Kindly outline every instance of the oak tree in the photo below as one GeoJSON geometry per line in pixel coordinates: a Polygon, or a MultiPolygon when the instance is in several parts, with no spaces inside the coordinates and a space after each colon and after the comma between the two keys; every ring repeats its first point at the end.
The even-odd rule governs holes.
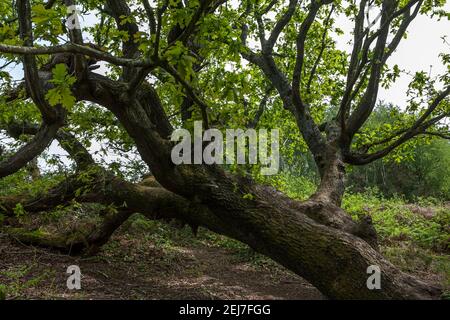
{"type": "MultiPolygon", "coordinates": [[[[102,224],[85,239],[47,235],[21,234],[24,241],[75,252],[95,252],[132,213],[140,212],[150,219],[179,219],[195,227],[201,226],[241,241],[305,278],[329,298],[404,299],[438,297],[438,290],[400,271],[378,252],[377,237],[369,216],[356,222],[340,207],[345,188],[345,172],[348,165],[363,165],[392,154],[421,136],[448,136],[446,121],[450,112],[450,73],[432,77],[424,72],[416,72],[409,87],[407,107],[393,112],[391,124],[375,128],[366,126],[377,103],[380,86],[390,86],[404,71],[387,63],[405,36],[410,25],[419,14],[442,17],[450,16],[443,8],[445,1],[417,0],[371,0],[349,1],[317,0],[251,0],[237,1],[215,0],[79,0],[17,0],[0,2],[1,111],[0,124],[3,133],[23,143],[1,155],[0,177],[6,177],[18,171],[44,152],[54,140],[66,151],[77,166],[71,175],[37,199],[26,196],[1,197],[1,211],[12,216],[18,203],[28,213],[44,211],[73,200],[116,205],[117,209],[104,215],[102,224]],[[194,120],[202,120],[205,128],[280,128],[285,142],[282,153],[295,164],[297,151],[307,149],[312,155],[320,177],[318,189],[307,201],[297,201],[262,183],[251,171],[216,165],[175,165],[171,160],[171,134],[177,127],[191,129],[194,120]],[[106,168],[95,161],[86,145],[93,141],[107,141],[107,146],[124,156],[135,150],[154,176],[150,182],[133,183],[116,174],[125,168],[106,168]],[[338,49],[336,39],[342,32],[337,19],[345,19],[353,24],[351,50],[338,49]],[[381,271],[382,290],[369,290],[366,285],[367,267],[377,264],[381,271]],[[15,64],[23,67],[23,81],[15,79],[5,68],[15,64]],[[74,23],[73,5],[77,5],[81,29],[74,23]]],[[[440,59],[449,68],[450,55],[444,52],[440,59]]]]}

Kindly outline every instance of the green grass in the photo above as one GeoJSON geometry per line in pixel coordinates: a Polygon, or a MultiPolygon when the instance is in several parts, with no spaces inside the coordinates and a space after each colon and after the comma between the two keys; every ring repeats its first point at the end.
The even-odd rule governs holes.
{"type": "Polygon", "coordinates": [[[382,253],[393,263],[405,272],[416,274],[442,284],[444,291],[442,298],[450,298],[450,257],[448,253],[450,248],[450,212],[448,206],[436,199],[431,198],[417,199],[415,203],[408,203],[400,197],[386,198],[373,189],[363,193],[347,193],[343,200],[343,207],[356,220],[363,215],[370,215],[378,234],[382,253]]]}
{"type": "Polygon", "coordinates": [[[410,273],[420,274],[423,278],[429,278],[435,282],[441,283],[444,291],[442,297],[447,299],[450,298],[450,255],[440,254],[430,250],[411,245],[399,245],[397,246],[383,246],[381,249],[382,254],[393,263],[404,271],[410,273]]]}
{"type": "Polygon", "coordinates": [[[30,278],[31,270],[34,266],[32,265],[19,265],[0,272],[0,276],[1,276],[6,280],[5,283],[0,285],[0,300],[4,300],[7,297],[12,297],[20,295],[26,289],[35,287],[39,285],[46,279],[53,277],[55,272],[47,270],[37,276],[30,278]]]}
{"type": "Polygon", "coordinates": [[[373,221],[381,242],[387,244],[392,244],[399,241],[411,243],[421,248],[434,250],[438,252],[444,252],[449,249],[450,241],[450,213],[448,208],[438,202],[429,200],[420,202],[415,204],[409,204],[400,198],[395,198],[385,199],[379,194],[372,192],[363,193],[346,194],[343,201],[343,208],[352,215],[353,219],[357,219],[363,215],[370,215],[373,221]],[[420,212],[425,212],[429,215],[427,216],[420,212]],[[426,204],[426,208],[421,206],[426,204]]]}

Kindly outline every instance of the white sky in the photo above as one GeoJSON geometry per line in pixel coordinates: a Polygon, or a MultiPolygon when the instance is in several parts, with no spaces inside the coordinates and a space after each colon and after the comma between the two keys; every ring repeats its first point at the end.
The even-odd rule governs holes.
{"type": "MultiPolygon", "coordinates": [[[[390,66],[397,64],[400,68],[413,73],[417,71],[425,71],[428,73],[432,65],[432,75],[444,74],[447,70],[442,64],[439,58],[439,53],[450,53],[450,46],[444,43],[441,37],[446,36],[449,43],[450,41],[450,21],[446,19],[437,20],[423,15],[418,15],[411,23],[408,29],[408,37],[401,41],[396,51],[389,59],[387,63],[390,66]]],[[[387,102],[391,102],[399,106],[406,106],[406,93],[408,85],[411,79],[409,76],[402,74],[392,86],[387,90],[380,87],[378,98],[387,102]]],[[[343,18],[336,21],[337,26],[346,31],[346,34],[336,39],[338,48],[350,52],[349,42],[353,37],[350,33],[353,27],[353,22],[343,18]]],[[[444,8],[447,12],[450,11],[450,2],[447,2],[444,8]]]]}

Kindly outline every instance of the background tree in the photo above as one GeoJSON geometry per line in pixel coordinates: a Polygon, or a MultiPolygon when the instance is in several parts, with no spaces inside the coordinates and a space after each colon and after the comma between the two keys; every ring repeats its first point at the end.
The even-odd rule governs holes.
{"type": "MultiPolygon", "coordinates": [[[[434,197],[446,200],[450,199],[448,173],[450,167],[448,164],[450,145],[445,139],[434,139],[431,133],[423,136],[418,139],[411,140],[395,150],[386,157],[375,161],[365,166],[355,166],[349,171],[347,183],[353,191],[361,191],[370,186],[375,186],[384,194],[388,196],[403,195],[409,200],[413,200],[418,197],[434,197]]],[[[391,105],[379,105],[374,111],[373,115],[366,126],[371,128],[369,132],[379,132],[381,127],[397,126],[401,120],[391,116],[395,112],[404,119],[404,113],[398,113],[398,108],[391,105]]]]}

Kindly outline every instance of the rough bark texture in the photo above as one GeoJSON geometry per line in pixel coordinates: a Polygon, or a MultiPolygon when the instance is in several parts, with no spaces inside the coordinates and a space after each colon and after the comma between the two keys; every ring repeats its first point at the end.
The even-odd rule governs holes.
{"type": "MultiPolygon", "coordinates": [[[[161,68],[183,86],[193,104],[201,109],[204,122],[208,122],[207,106],[196,94],[192,87],[162,55],[160,46],[162,9],[158,18],[158,29],[154,23],[152,29],[156,34],[155,52],[150,59],[139,57],[138,44],[132,40],[140,28],[133,22],[120,23],[119,17],[132,13],[125,0],[106,1],[105,12],[117,21],[119,29],[130,36],[122,44],[122,58],[82,45],[81,34],[71,34],[71,44],[49,48],[33,48],[30,1],[18,0],[17,4],[21,34],[25,47],[0,45],[0,51],[23,55],[27,92],[41,112],[46,130],[35,133],[35,143],[27,147],[25,158],[19,151],[20,162],[0,163],[0,178],[24,166],[45,148],[54,136],[58,139],[66,139],[55,134],[63,119],[49,106],[43,96],[52,87],[50,70],[42,69],[38,72],[33,54],[56,53],[72,54],[70,65],[75,65],[77,82],[72,89],[77,100],[97,103],[112,112],[134,141],[143,160],[150,169],[161,186],[150,186],[131,184],[101,170],[93,170],[92,192],[77,198],[81,201],[94,201],[109,204],[113,203],[122,208],[116,215],[106,216],[100,227],[81,239],[66,236],[49,238],[11,230],[16,236],[28,241],[62,249],[92,250],[102,245],[120,224],[134,212],[140,212],[152,219],[178,218],[195,227],[201,226],[242,241],[308,280],[330,299],[426,299],[438,297],[437,290],[401,272],[380,255],[377,249],[376,234],[368,218],[357,224],[339,207],[344,190],[345,161],[354,163],[383,156],[395,148],[395,144],[373,155],[355,155],[350,149],[352,138],[373,110],[383,65],[397,43],[387,46],[389,30],[397,4],[390,0],[383,2],[380,29],[375,35],[377,40],[373,52],[359,41],[364,24],[363,4],[355,22],[355,48],[352,52],[346,89],[337,118],[326,124],[324,130],[316,124],[301,94],[305,40],[319,10],[332,1],[313,1],[308,7],[304,21],[300,24],[296,42],[297,49],[292,81],[279,69],[273,55],[273,48],[283,29],[293,16],[297,6],[297,1],[290,1],[289,9],[265,40],[265,31],[260,32],[262,53],[255,54],[250,48],[241,52],[243,57],[260,68],[267,80],[276,89],[285,109],[291,112],[303,137],[315,160],[321,176],[321,182],[316,194],[304,202],[295,201],[266,186],[257,185],[249,179],[229,174],[216,165],[174,165],[170,157],[173,144],[169,138],[173,130],[156,91],[144,78],[155,68],[161,68]],[[86,69],[85,55],[123,67],[120,80],[113,80],[86,69]],[[349,99],[362,68],[370,68],[370,77],[362,100],[350,115],[349,99]],[[369,290],[366,285],[367,267],[377,265],[381,270],[381,290],[369,290]],[[375,56],[367,60],[370,53],[375,56]],[[121,207],[126,202],[126,209],[121,207]]],[[[26,211],[42,211],[77,197],[75,191],[84,185],[75,175],[39,199],[9,198],[1,199],[3,212],[11,215],[16,204],[21,202],[26,211]]],[[[184,30],[168,33],[195,51],[195,30],[203,14],[215,10],[222,2],[208,1],[203,3],[184,30]]],[[[425,126],[425,119],[449,93],[448,88],[429,108],[425,117],[420,118],[413,129],[405,132],[405,141],[420,132],[415,129],[425,126]]],[[[74,156],[80,170],[87,170],[93,166],[91,156],[81,157],[74,156]]],[[[246,30],[243,26],[241,39],[245,48],[246,30]]],[[[406,30],[402,26],[395,36],[402,36],[406,30]]],[[[79,145],[71,143],[67,150],[77,149],[79,145]]],[[[186,104],[183,117],[188,117],[190,113],[186,104]]]]}
{"type": "MultiPolygon", "coordinates": [[[[323,206],[314,201],[309,201],[302,203],[289,199],[272,188],[254,185],[246,179],[235,180],[230,177],[224,177],[220,181],[220,187],[209,193],[200,201],[188,200],[155,184],[133,184],[111,176],[110,179],[101,178],[102,184],[93,187],[91,194],[84,195],[80,200],[88,201],[95,200],[106,204],[115,203],[120,206],[127,202],[126,212],[121,211],[108,217],[98,229],[91,232],[89,236],[70,235],[38,237],[34,234],[12,230],[13,236],[33,244],[38,244],[76,253],[85,250],[93,252],[106,241],[115,229],[133,212],[140,212],[151,219],[166,219],[177,218],[193,226],[203,226],[211,230],[234,238],[248,244],[257,251],[266,255],[308,280],[329,298],[350,299],[425,299],[438,297],[438,291],[396,269],[365,241],[345,231],[321,224],[309,217],[322,210],[337,214],[342,210],[335,206],[323,206]],[[366,270],[369,265],[377,265],[381,268],[382,290],[369,290],[366,285],[367,275],[366,270]],[[250,200],[242,198],[243,192],[252,192],[254,199],[250,200]]],[[[10,200],[9,207],[13,205],[13,200],[1,199],[4,208],[10,200]]]]}
{"type": "MultiPolygon", "coordinates": [[[[78,88],[79,99],[88,100],[99,103],[113,112],[136,143],[139,152],[161,185],[176,198],[184,201],[182,218],[190,223],[204,226],[216,232],[227,235],[244,242],[305,278],[330,298],[377,298],[381,299],[398,298],[436,298],[437,291],[401,272],[383,258],[379,253],[360,237],[373,238],[368,231],[351,221],[350,217],[336,205],[336,201],[328,197],[337,189],[330,183],[336,181],[335,175],[342,175],[341,161],[330,147],[329,151],[332,158],[323,160],[328,167],[324,174],[330,181],[326,179],[317,196],[304,203],[295,202],[270,189],[256,185],[249,180],[229,175],[216,166],[204,166],[174,165],[170,158],[171,143],[165,134],[171,131],[170,125],[164,117],[160,117],[157,126],[152,120],[152,115],[160,111],[160,104],[153,95],[143,93],[137,100],[126,95],[120,85],[98,75],[90,74],[88,86],[78,88]],[[370,290],[366,288],[367,271],[369,265],[378,265],[382,271],[383,290],[370,290]],[[245,194],[253,194],[253,199],[245,199],[245,194]]],[[[139,203],[140,212],[148,212],[140,206],[152,203],[149,197],[140,197],[139,191],[122,195],[132,197],[126,204],[139,203]]],[[[122,187],[119,192],[125,193],[127,189],[122,187]]],[[[368,240],[374,247],[376,242],[368,240]]]]}
{"type": "MultiPolygon", "coordinates": [[[[298,202],[290,199],[271,188],[254,184],[250,179],[229,175],[217,166],[205,166],[173,165],[170,160],[171,144],[157,133],[144,108],[139,103],[128,105],[119,97],[108,97],[112,100],[103,98],[103,103],[111,108],[134,140],[143,159],[149,164],[157,179],[164,188],[134,185],[110,176],[106,180],[102,177],[101,193],[83,195],[85,201],[92,200],[108,203],[127,204],[127,212],[112,218],[88,237],[82,239],[62,238],[55,243],[55,239],[44,239],[43,244],[77,251],[97,247],[106,241],[112,233],[131,212],[142,212],[151,219],[178,218],[194,226],[202,226],[246,243],[257,251],[266,255],[308,280],[330,299],[425,299],[437,297],[438,291],[401,272],[381,256],[376,250],[376,237],[354,221],[328,197],[335,186],[324,183],[318,193],[306,202],[298,202]],[[381,268],[382,290],[369,290],[366,285],[367,276],[366,269],[371,265],[377,265],[381,268]],[[252,194],[252,199],[245,198],[245,194],[252,194]],[[153,152],[157,146],[159,152],[153,152]]],[[[22,202],[27,210],[44,210],[57,202],[66,201],[71,198],[81,182],[76,177],[67,185],[58,186],[37,203],[22,202]]],[[[340,161],[328,162],[330,173],[330,181],[334,181],[336,172],[340,175],[340,161]]],[[[24,239],[32,243],[40,241],[27,234],[24,239]]],[[[4,198],[3,207],[12,208],[13,200],[8,204],[4,198]]]]}

